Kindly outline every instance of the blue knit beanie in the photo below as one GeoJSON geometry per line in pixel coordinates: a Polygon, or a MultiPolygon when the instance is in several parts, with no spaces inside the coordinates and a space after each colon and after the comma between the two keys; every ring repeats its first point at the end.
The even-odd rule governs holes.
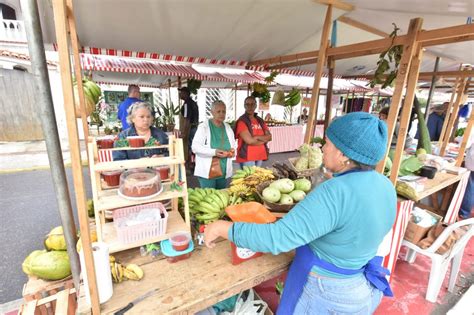
{"type": "Polygon", "coordinates": [[[387,127],[386,123],[368,113],[362,112],[355,112],[340,117],[334,120],[329,126],[327,130],[326,135],[329,139],[345,156],[354,161],[368,165],[376,165],[383,157],[387,149],[387,127]]]}

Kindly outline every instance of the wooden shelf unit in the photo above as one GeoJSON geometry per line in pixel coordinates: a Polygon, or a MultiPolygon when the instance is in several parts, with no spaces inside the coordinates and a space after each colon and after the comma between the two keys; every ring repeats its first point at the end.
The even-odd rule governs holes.
{"type": "MultiPolygon", "coordinates": [[[[169,136],[169,145],[160,145],[159,148],[167,148],[169,152],[169,156],[143,159],[116,161],[104,162],[99,162],[98,156],[99,150],[97,146],[96,138],[89,138],[89,151],[90,161],[89,165],[91,177],[95,216],[98,239],[108,244],[111,253],[117,252],[147,244],[157,242],[168,238],[174,233],[180,231],[190,231],[190,219],[188,199],[185,163],[182,139],[178,139],[173,136],[169,136]],[[157,237],[127,244],[118,242],[116,231],[113,222],[106,222],[105,215],[105,210],[112,211],[115,209],[150,203],[165,200],[172,200],[171,205],[171,210],[168,211],[168,215],[167,229],[166,233],[157,237]],[[135,169],[136,168],[156,167],[158,166],[170,166],[170,177],[175,180],[161,182],[164,190],[158,196],[147,199],[137,200],[130,200],[119,196],[117,192],[119,188],[106,189],[101,178],[101,172],[105,171],[135,169]],[[183,198],[185,218],[183,219],[178,211],[178,200],[179,196],[183,198]],[[171,190],[171,186],[174,181],[178,181],[181,179],[182,185],[182,191],[171,190]]],[[[145,150],[150,147],[144,147],[145,150]]]]}

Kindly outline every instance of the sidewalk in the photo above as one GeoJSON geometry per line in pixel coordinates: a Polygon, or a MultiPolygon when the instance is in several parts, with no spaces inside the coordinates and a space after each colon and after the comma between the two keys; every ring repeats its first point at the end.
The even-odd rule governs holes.
{"type": "MultiPolygon", "coordinates": [[[[29,171],[49,168],[49,163],[45,141],[27,141],[25,142],[0,142],[0,173],[9,173],[23,171],[29,171]]],[[[70,165],[71,161],[69,148],[67,144],[63,142],[61,145],[63,158],[65,165],[70,165]]],[[[85,145],[83,141],[81,141],[81,155],[84,161],[87,157],[85,149],[85,145]]]]}

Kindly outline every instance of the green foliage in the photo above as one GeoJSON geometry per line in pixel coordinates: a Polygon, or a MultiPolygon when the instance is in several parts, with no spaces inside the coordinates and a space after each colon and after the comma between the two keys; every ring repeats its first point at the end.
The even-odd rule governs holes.
{"type": "Polygon", "coordinates": [[[382,84],[382,89],[390,86],[396,77],[398,72],[398,68],[400,63],[403,51],[403,45],[393,45],[395,39],[399,30],[400,30],[395,23],[393,23],[394,29],[389,37],[393,39],[390,47],[379,55],[379,59],[377,63],[377,69],[375,70],[374,77],[369,83],[369,86],[373,88],[378,84],[382,84]],[[388,70],[390,71],[385,79],[384,76],[388,70]],[[391,69],[390,64],[393,63],[394,67],[395,68],[391,69]]]}
{"type": "Polygon", "coordinates": [[[463,136],[465,132],[465,129],[467,128],[461,128],[457,129],[455,133],[455,137],[463,136]]]}
{"type": "Polygon", "coordinates": [[[174,106],[173,102],[171,102],[167,100],[165,104],[161,103],[157,106],[155,106],[155,110],[158,115],[155,119],[154,123],[155,127],[159,128],[166,129],[167,126],[171,125],[175,125],[175,116],[179,114],[179,109],[180,111],[179,105],[174,106]]]}
{"type": "Polygon", "coordinates": [[[195,94],[196,95],[198,90],[201,86],[202,82],[201,80],[197,80],[197,79],[192,78],[187,80],[187,86],[189,89],[191,94],[195,94]]]}

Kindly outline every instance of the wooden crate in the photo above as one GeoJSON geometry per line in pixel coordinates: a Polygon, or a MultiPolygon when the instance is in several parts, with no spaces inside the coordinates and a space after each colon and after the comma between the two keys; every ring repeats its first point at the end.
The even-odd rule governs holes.
{"type": "Polygon", "coordinates": [[[19,312],[20,315],[51,315],[49,314],[61,315],[65,314],[72,315],[76,313],[77,305],[75,290],[74,288],[70,289],[66,289],[42,299],[38,300],[32,300],[21,306],[19,312]]]}
{"type": "Polygon", "coordinates": [[[71,278],[65,280],[51,281],[42,280],[35,277],[30,277],[29,281],[23,286],[23,296],[25,303],[20,309],[20,314],[35,314],[39,315],[60,314],[74,314],[77,307],[77,301],[73,281],[71,278]]]}

